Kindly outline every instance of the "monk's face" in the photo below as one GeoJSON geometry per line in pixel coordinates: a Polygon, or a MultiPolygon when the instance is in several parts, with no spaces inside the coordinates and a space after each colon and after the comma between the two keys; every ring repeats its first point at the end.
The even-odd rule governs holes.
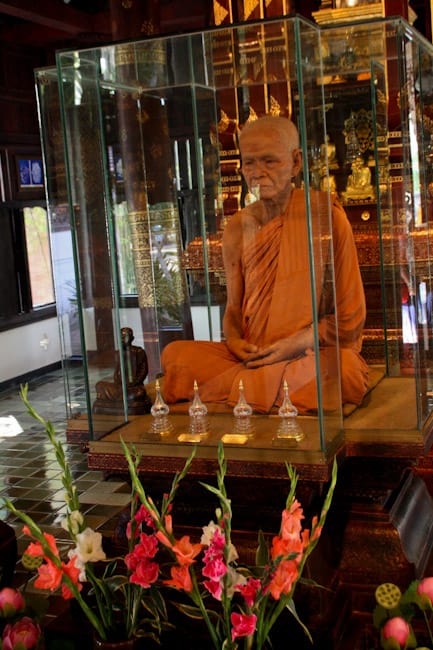
{"type": "Polygon", "coordinates": [[[256,188],[259,188],[259,195],[261,200],[281,200],[290,194],[293,178],[299,171],[301,163],[301,155],[294,139],[286,133],[272,127],[262,126],[261,128],[251,129],[241,137],[240,147],[242,160],[242,172],[249,189],[256,193],[256,188]]]}

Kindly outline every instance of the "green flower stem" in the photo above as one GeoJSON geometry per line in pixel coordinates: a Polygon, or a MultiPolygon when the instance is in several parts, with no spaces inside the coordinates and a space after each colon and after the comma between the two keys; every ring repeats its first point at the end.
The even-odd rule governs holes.
{"type": "Polygon", "coordinates": [[[113,627],[113,622],[111,601],[110,592],[103,580],[99,580],[94,574],[90,567],[86,567],[86,576],[93,588],[96,600],[97,608],[101,619],[102,625],[107,631],[113,627]]]}
{"type": "Polygon", "coordinates": [[[70,511],[79,510],[80,506],[79,499],[65,455],[64,450],[61,444],[56,438],[55,430],[51,422],[46,420],[41,416],[37,412],[30,403],[27,396],[28,392],[28,385],[21,386],[20,396],[30,416],[43,425],[50,441],[54,449],[57,461],[62,472],[62,483],[66,491],[67,497],[67,504],[70,511]]]}
{"type": "Polygon", "coordinates": [[[427,612],[424,608],[423,611],[423,613],[427,629],[429,634],[430,642],[433,648],[433,637],[431,628],[428,615],[427,616],[427,612]]]}
{"type": "Polygon", "coordinates": [[[197,582],[196,576],[194,570],[191,570],[190,572],[193,588],[189,595],[194,603],[200,610],[212,640],[212,642],[216,650],[220,650],[221,646],[221,643],[215,628],[210,619],[206,608],[203,602],[197,582]]]}

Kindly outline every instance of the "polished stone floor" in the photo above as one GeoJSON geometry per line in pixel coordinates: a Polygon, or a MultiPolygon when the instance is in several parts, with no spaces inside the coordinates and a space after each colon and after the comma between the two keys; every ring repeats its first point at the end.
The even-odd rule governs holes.
{"type": "MultiPolygon", "coordinates": [[[[19,395],[19,387],[0,392],[0,517],[14,528],[17,537],[19,556],[30,540],[22,534],[22,521],[1,505],[1,497],[9,499],[17,509],[27,513],[45,531],[53,534],[60,548],[69,546],[69,534],[60,526],[65,513],[64,491],[61,481],[61,474],[50,442],[42,425],[29,415],[19,395]]],[[[88,470],[87,458],[80,445],[68,443],[65,436],[66,420],[65,396],[62,374],[60,370],[28,382],[28,399],[38,413],[53,424],[58,438],[62,442],[79,496],[82,511],[86,518],[87,525],[106,534],[110,534],[118,523],[119,515],[129,502],[130,494],[129,485],[118,478],[105,479],[101,472],[88,470]]],[[[20,582],[20,564],[17,565],[16,580],[20,582]]]]}

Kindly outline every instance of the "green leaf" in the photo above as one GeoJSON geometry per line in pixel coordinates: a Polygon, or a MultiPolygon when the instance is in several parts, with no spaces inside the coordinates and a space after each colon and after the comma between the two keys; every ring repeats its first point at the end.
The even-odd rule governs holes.
{"type": "Polygon", "coordinates": [[[269,563],[270,559],[269,551],[269,547],[266,541],[266,539],[262,530],[259,530],[258,539],[258,547],[256,553],[256,565],[260,567],[264,567],[269,563]]]}
{"type": "Polygon", "coordinates": [[[202,615],[201,610],[197,607],[196,607],[182,603],[174,603],[174,604],[178,610],[190,618],[202,620],[202,615]]]}
{"type": "Polygon", "coordinates": [[[313,640],[311,635],[306,625],[302,622],[297,613],[295,605],[293,599],[290,599],[286,605],[286,607],[294,617],[303,630],[305,634],[310,641],[313,644],[313,640]]]}

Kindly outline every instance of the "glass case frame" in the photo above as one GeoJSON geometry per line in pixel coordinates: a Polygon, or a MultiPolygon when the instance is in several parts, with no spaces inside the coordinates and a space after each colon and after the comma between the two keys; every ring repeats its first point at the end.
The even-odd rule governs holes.
{"type": "MultiPolygon", "coordinates": [[[[48,203],[51,217],[58,301],[67,289],[74,294],[60,301],[59,318],[62,334],[66,389],[70,421],[79,420],[83,413],[90,439],[99,439],[127,422],[137,440],[153,453],[182,454],[194,440],[207,455],[221,438],[242,457],[277,458],[283,453],[296,462],[325,463],[345,443],[409,441],[421,451],[430,443],[431,423],[430,220],[433,187],[430,71],[433,60],[432,46],[402,19],[382,19],[322,28],[296,16],[197,32],[57,53],[57,69],[36,70],[48,203]],[[146,349],[149,367],[145,385],[152,403],[156,400],[155,381],[161,373],[160,356],[165,345],[176,338],[202,338],[221,342],[225,291],[220,239],[226,222],[249,198],[241,176],[237,132],[246,121],[266,113],[288,116],[298,125],[303,161],[301,184],[307,196],[318,188],[328,194],[327,218],[318,225],[306,200],[312,320],[316,350],[319,346],[319,310],[314,298],[314,279],[324,271],[324,256],[313,243],[332,238],[331,201],[335,193],[343,204],[354,231],[367,302],[363,352],[371,371],[371,389],[360,408],[340,403],[332,412],[323,407],[322,384],[317,384],[317,412],[296,417],[304,439],[278,440],[279,411],[253,415],[255,436],[232,437],[235,425],[232,406],[207,404],[210,434],[191,439],[190,403],[169,407],[174,431],[155,440],[152,415],[135,414],[128,396],[128,371],[122,353],[121,328],[133,326],[136,346],[146,349]],[[97,413],[97,382],[111,382],[118,363],[120,375],[120,409],[97,413]],[[55,234],[60,214],[62,223],[68,222],[69,278],[62,274],[62,253],[56,254],[55,234]],[[75,319],[81,354],[71,354],[71,322],[75,319]],[[369,179],[352,186],[350,178],[361,172],[369,179]],[[73,389],[82,382],[85,387],[83,399],[73,389]],[[358,158],[362,169],[357,171],[352,165],[358,158]]],[[[335,350],[336,380],[340,377],[339,350],[335,350]]],[[[331,264],[330,279],[335,292],[335,270],[331,264]]],[[[316,355],[316,377],[321,375],[320,360],[316,355]]]]}

